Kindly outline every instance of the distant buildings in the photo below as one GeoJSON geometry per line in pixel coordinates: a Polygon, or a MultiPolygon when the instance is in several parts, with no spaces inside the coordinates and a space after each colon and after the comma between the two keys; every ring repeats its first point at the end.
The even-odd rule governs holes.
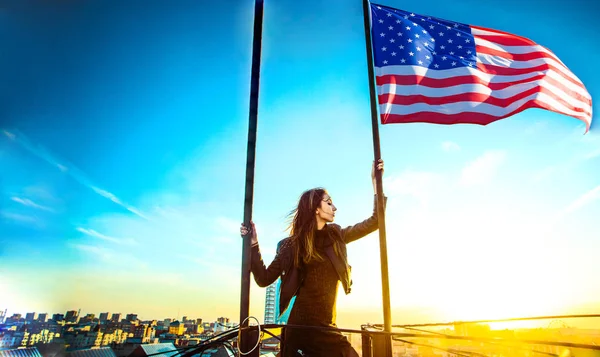
{"type": "Polygon", "coordinates": [[[127,314],[126,316],[126,320],[131,322],[133,321],[137,321],[138,319],[138,315],[136,314],[127,314]]]}
{"type": "Polygon", "coordinates": [[[169,333],[177,336],[182,335],[183,335],[185,331],[185,327],[184,324],[178,321],[173,321],[169,326],[169,333]]]}
{"type": "Polygon", "coordinates": [[[114,313],[111,318],[110,321],[114,323],[117,323],[121,321],[121,313],[114,313]]]}
{"type": "Polygon", "coordinates": [[[101,324],[105,324],[109,321],[110,315],[108,312],[103,312],[105,313],[100,313],[99,318],[100,325],[101,324]]]}
{"type": "Polygon", "coordinates": [[[71,311],[67,311],[64,318],[67,323],[77,323],[78,321],[78,311],[73,310],[71,311]]]}
{"type": "Polygon", "coordinates": [[[40,313],[38,316],[37,322],[44,323],[46,322],[48,314],[46,313],[40,313]]]}
{"type": "Polygon", "coordinates": [[[36,314],[35,312],[30,312],[32,313],[27,313],[25,319],[26,323],[31,323],[35,320],[36,314]]]}
{"type": "MultiPolygon", "coordinates": [[[[21,351],[28,351],[46,356],[97,357],[128,357],[136,348],[138,353],[149,351],[160,344],[168,344],[172,349],[200,344],[215,334],[238,326],[226,317],[220,317],[214,322],[205,322],[200,318],[185,317],[185,322],[172,319],[141,321],[137,314],[129,313],[121,320],[121,313],[102,312],[97,316],[91,312],[83,316],[80,311],[71,310],[63,314],[54,314],[50,320],[47,313],[28,312],[25,316],[15,314],[5,319],[6,312],[0,312],[0,317],[4,320],[0,325],[0,357],[24,356],[21,351]],[[140,345],[145,348],[137,349],[140,345]]],[[[213,352],[207,351],[206,356],[216,356],[226,351],[215,348],[213,352]]]]}

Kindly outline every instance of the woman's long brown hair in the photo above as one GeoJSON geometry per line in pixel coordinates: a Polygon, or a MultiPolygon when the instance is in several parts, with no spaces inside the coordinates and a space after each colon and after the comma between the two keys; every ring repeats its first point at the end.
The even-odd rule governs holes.
{"type": "MultiPolygon", "coordinates": [[[[290,232],[290,238],[295,242],[294,257],[294,266],[299,267],[301,262],[307,263],[314,259],[321,262],[324,258],[315,248],[315,232],[317,228],[316,211],[321,205],[322,200],[326,193],[326,189],[318,187],[305,191],[300,197],[297,208],[289,213],[291,220],[289,228],[290,232]]],[[[338,253],[338,247],[335,243],[335,252],[338,253]]]]}

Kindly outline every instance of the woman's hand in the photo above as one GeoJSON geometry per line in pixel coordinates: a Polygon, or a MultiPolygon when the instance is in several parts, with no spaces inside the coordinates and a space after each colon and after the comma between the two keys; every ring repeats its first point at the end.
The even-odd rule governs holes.
{"type": "Polygon", "coordinates": [[[373,163],[372,170],[371,174],[374,192],[375,194],[377,193],[376,186],[375,170],[377,170],[381,171],[381,175],[383,176],[384,168],[384,163],[382,159],[379,159],[377,163],[378,164],[373,163]]]}
{"type": "Polygon", "coordinates": [[[254,224],[251,220],[250,224],[250,228],[246,227],[242,222],[241,226],[240,231],[242,237],[244,237],[250,233],[250,237],[251,245],[254,245],[258,243],[256,230],[254,224]]]}

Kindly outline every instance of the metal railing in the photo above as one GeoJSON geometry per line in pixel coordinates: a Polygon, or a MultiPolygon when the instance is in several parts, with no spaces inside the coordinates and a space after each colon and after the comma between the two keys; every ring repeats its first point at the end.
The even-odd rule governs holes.
{"type": "Polygon", "coordinates": [[[600,322],[596,330],[570,328],[562,325],[557,328],[541,328],[505,330],[494,330],[483,324],[488,323],[545,320],[558,320],[590,318],[600,318],[600,313],[586,315],[568,315],[486,320],[443,322],[403,325],[393,325],[394,331],[390,332],[384,331],[381,324],[363,324],[360,330],[326,327],[268,324],[235,328],[214,336],[198,345],[175,349],[170,357],[187,357],[198,356],[216,348],[225,348],[231,356],[258,356],[270,353],[276,354],[285,344],[285,340],[282,336],[285,329],[297,329],[331,331],[336,331],[346,335],[361,357],[378,357],[385,356],[386,350],[385,342],[392,336],[392,356],[411,356],[486,357],[511,356],[520,357],[547,356],[561,357],[570,356],[600,356],[600,322]],[[247,332],[250,337],[249,346],[255,346],[253,350],[240,351],[237,344],[241,332],[247,332]],[[263,340],[270,339],[277,342],[279,348],[266,350],[263,340]],[[427,328],[437,328],[436,332],[427,328]]]}

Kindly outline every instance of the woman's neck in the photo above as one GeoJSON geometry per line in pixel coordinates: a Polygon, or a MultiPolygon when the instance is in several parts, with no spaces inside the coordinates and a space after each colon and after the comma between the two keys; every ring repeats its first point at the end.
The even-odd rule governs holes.
{"type": "Polygon", "coordinates": [[[322,230],[326,224],[326,223],[327,222],[318,220],[317,223],[317,230],[322,230]]]}

